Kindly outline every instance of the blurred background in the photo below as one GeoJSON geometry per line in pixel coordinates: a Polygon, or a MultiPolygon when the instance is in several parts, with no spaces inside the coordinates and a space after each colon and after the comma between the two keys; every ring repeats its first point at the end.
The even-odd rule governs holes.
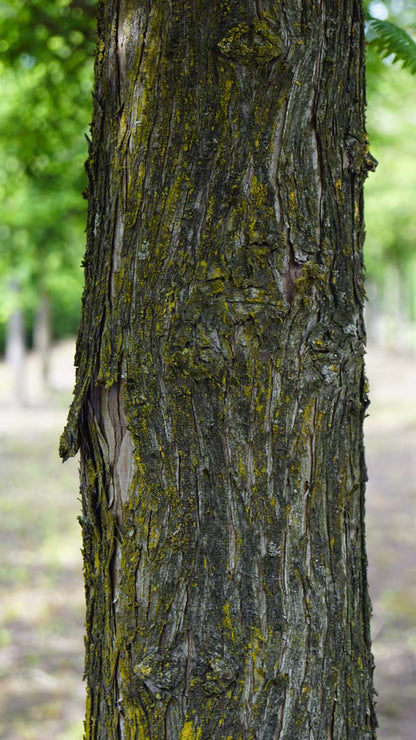
{"type": "MultiPolygon", "coordinates": [[[[84,707],[83,666],[83,631],[84,613],[77,471],[77,460],[61,465],[56,452],[72,392],[74,342],[80,311],[86,206],[81,194],[87,183],[84,168],[91,109],[95,0],[0,0],[0,611],[0,740],[80,740],[84,707]]],[[[373,630],[380,740],[414,740],[416,721],[416,280],[416,74],[416,3],[403,0],[366,3],[371,18],[395,25],[392,30],[371,21],[367,24],[368,129],[372,154],[380,163],[366,184],[367,331],[369,337],[367,363],[372,403],[365,428],[368,467],[367,526],[370,588],[373,604],[373,630]]]]}

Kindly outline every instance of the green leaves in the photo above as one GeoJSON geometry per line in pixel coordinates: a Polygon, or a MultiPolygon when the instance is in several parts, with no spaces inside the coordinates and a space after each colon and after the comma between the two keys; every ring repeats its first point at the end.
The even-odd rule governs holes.
{"type": "Polygon", "coordinates": [[[59,61],[69,60],[69,68],[73,70],[83,66],[86,54],[92,57],[94,41],[94,21],[96,6],[96,0],[36,0],[9,0],[0,4],[0,50],[5,59],[6,65],[22,65],[31,66],[40,62],[51,63],[55,58],[59,61]]]}
{"type": "Polygon", "coordinates": [[[11,0],[0,4],[0,69],[2,89],[0,100],[0,324],[11,311],[7,299],[10,283],[19,284],[22,306],[30,312],[35,309],[40,292],[47,292],[53,303],[54,314],[58,316],[63,294],[65,306],[73,312],[72,330],[77,326],[82,278],[80,265],[85,242],[84,236],[86,205],[81,196],[86,180],[83,164],[87,155],[85,137],[91,117],[91,99],[96,0],[11,0]]]}
{"type": "Polygon", "coordinates": [[[368,41],[373,46],[380,52],[383,59],[389,56],[393,57],[392,61],[395,63],[401,63],[403,67],[408,69],[412,74],[416,74],[416,44],[406,30],[389,21],[370,18],[369,23],[370,31],[374,32],[375,36],[368,41]]]}

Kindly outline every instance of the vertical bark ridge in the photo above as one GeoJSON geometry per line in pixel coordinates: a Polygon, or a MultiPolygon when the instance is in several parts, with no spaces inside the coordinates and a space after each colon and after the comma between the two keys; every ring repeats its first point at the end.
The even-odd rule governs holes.
{"type": "Polygon", "coordinates": [[[90,178],[86,287],[77,353],[77,388],[61,448],[64,458],[81,446],[84,551],[87,604],[87,738],[237,740],[370,739],[375,737],[363,519],[365,472],[362,436],[365,390],[363,370],[362,189],[368,158],[364,126],[362,12],[359,2],[309,4],[295,0],[243,2],[105,0],[99,8],[94,121],[88,167],[90,178]]]}

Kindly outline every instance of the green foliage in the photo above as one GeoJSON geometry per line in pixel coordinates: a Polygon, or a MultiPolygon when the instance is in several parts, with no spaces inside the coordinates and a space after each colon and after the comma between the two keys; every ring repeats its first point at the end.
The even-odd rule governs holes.
{"type": "Polygon", "coordinates": [[[416,74],[416,44],[406,30],[389,21],[371,18],[369,22],[370,33],[376,34],[372,38],[370,37],[369,43],[375,47],[380,53],[382,59],[391,56],[393,63],[401,63],[404,68],[408,68],[412,74],[416,74]]]}
{"type": "Polygon", "coordinates": [[[368,279],[377,285],[381,294],[392,270],[400,276],[402,300],[408,303],[406,310],[409,316],[413,316],[415,299],[416,253],[416,225],[414,217],[414,194],[416,190],[416,80],[409,75],[408,71],[384,65],[372,78],[368,93],[368,106],[367,123],[372,153],[379,162],[376,172],[371,175],[366,185],[365,199],[366,233],[365,251],[368,279]]]}
{"type": "Polygon", "coordinates": [[[367,232],[365,250],[369,289],[378,296],[378,301],[386,313],[398,313],[397,300],[403,315],[414,320],[416,301],[416,228],[414,220],[414,192],[416,188],[416,139],[415,135],[416,117],[415,81],[408,72],[416,73],[416,44],[414,40],[416,28],[416,3],[412,0],[374,0],[365,4],[367,17],[366,31],[367,47],[367,125],[372,153],[379,162],[378,170],[371,175],[366,186],[366,222],[367,232]]]}
{"type": "Polygon", "coordinates": [[[83,163],[86,157],[85,136],[91,115],[92,64],[95,32],[94,27],[95,0],[29,0],[11,0],[0,5],[0,70],[2,89],[0,109],[0,324],[6,321],[19,295],[20,305],[30,317],[34,313],[40,292],[46,291],[52,302],[55,334],[59,336],[69,330],[73,332],[78,322],[82,276],[80,265],[84,248],[84,233],[86,209],[81,193],[86,184],[83,163]],[[11,284],[20,286],[19,293],[10,289],[11,284]]]}
{"type": "Polygon", "coordinates": [[[30,56],[38,62],[50,63],[55,58],[58,62],[70,60],[68,69],[72,71],[83,67],[85,62],[85,52],[91,52],[94,41],[94,21],[96,4],[95,0],[29,0],[9,0],[0,4],[0,20],[2,31],[1,52],[7,54],[7,64],[20,64],[23,58],[30,56]]]}

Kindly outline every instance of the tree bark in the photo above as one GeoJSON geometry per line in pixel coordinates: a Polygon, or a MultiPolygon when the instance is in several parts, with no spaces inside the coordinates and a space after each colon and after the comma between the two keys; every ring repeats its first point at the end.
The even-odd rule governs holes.
{"type": "Polygon", "coordinates": [[[78,341],[75,397],[60,447],[64,458],[81,449],[82,518],[87,608],[86,663],[87,695],[86,738],[233,740],[369,739],[375,737],[364,524],[365,471],[362,424],[367,401],[364,371],[362,189],[367,170],[372,167],[364,127],[363,12],[359,1],[262,0],[224,3],[217,0],[148,1],[104,0],[99,5],[92,140],[88,162],[89,200],[83,315],[78,341]]]}

